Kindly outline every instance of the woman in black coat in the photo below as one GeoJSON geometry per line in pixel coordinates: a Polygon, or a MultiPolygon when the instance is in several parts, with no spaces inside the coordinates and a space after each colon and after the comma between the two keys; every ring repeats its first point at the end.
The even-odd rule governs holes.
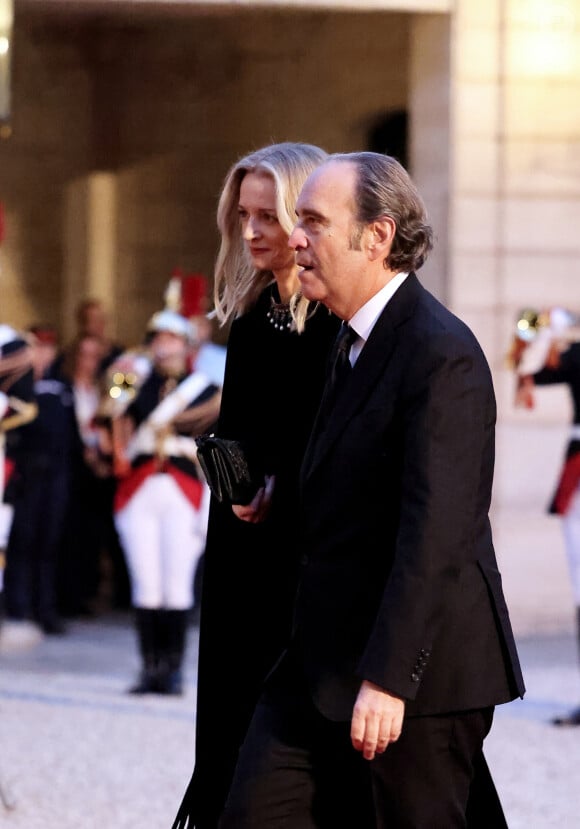
{"type": "Polygon", "coordinates": [[[230,507],[212,499],[202,585],[196,725],[196,755],[194,772],[174,824],[174,829],[215,829],[228,791],[238,752],[264,679],[284,647],[289,631],[298,570],[296,513],[299,469],[322,392],[329,350],[338,331],[339,321],[321,306],[312,305],[299,296],[298,269],[287,241],[295,220],[295,200],[308,174],[326,157],[322,150],[307,144],[285,143],[268,146],[237,161],[227,175],[217,211],[222,241],[215,272],[216,313],[223,324],[231,320],[218,435],[242,441],[261,458],[266,474],[264,485],[250,505],[230,507]]]}

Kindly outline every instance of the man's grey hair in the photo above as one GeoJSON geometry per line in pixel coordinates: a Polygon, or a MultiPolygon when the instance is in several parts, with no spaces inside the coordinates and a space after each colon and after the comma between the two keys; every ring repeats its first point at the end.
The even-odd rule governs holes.
{"type": "Polygon", "coordinates": [[[355,165],[357,172],[357,180],[355,192],[355,215],[357,224],[351,236],[351,246],[357,249],[364,228],[367,224],[386,216],[395,221],[396,231],[390,252],[384,263],[385,268],[394,271],[416,271],[422,266],[433,246],[433,231],[428,223],[425,206],[413,181],[403,166],[393,157],[372,152],[331,154],[328,161],[346,161],[355,165]]]}

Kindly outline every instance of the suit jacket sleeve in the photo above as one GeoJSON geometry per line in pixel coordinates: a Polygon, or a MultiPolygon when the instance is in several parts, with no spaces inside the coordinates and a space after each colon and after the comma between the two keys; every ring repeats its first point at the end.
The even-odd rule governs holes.
{"type": "Polygon", "coordinates": [[[488,531],[488,519],[494,458],[495,402],[491,378],[485,358],[475,343],[445,332],[429,340],[424,358],[413,361],[400,397],[400,415],[403,426],[401,510],[394,559],[377,616],[359,666],[361,676],[405,698],[414,699],[419,687],[417,672],[438,655],[432,651],[449,602],[453,601],[463,565],[475,562],[478,556],[478,544],[488,531]]]}

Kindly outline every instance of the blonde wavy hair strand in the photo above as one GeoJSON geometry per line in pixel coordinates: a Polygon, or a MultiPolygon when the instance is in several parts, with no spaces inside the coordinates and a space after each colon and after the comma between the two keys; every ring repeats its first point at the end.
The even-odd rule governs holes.
{"type": "MultiPolygon", "coordinates": [[[[263,174],[271,177],[275,185],[277,218],[283,230],[290,236],[295,222],[295,207],[298,196],[306,179],[314,169],[328,158],[327,152],[313,145],[297,142],[284,142],[264,147],[241,158],[231,167],[226,176],[217,209],[217,225],[222,237],[214,272],[214,299],[216,315],[222,325],[250,309],[264,289],[273,279],[272,272],[255,269],[248,254],[240,232],[238,206],[241,183],[247,173],[263,174]]],[[[290,309],[298,331],[302,331],[311,308],[311,303],[297,292],[290,300],[290,309]]]]}

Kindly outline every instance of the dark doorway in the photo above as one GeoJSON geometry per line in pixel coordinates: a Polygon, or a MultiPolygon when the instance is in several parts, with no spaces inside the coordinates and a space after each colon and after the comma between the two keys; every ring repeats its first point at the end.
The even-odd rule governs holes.
{"type": "Polygon", "coordinates": [[[395,157],[408,171],[408,114],[406,110],[394,110],[378,115],[368,132],[368,150],[375,152],[389,155],[395,157]]]}

